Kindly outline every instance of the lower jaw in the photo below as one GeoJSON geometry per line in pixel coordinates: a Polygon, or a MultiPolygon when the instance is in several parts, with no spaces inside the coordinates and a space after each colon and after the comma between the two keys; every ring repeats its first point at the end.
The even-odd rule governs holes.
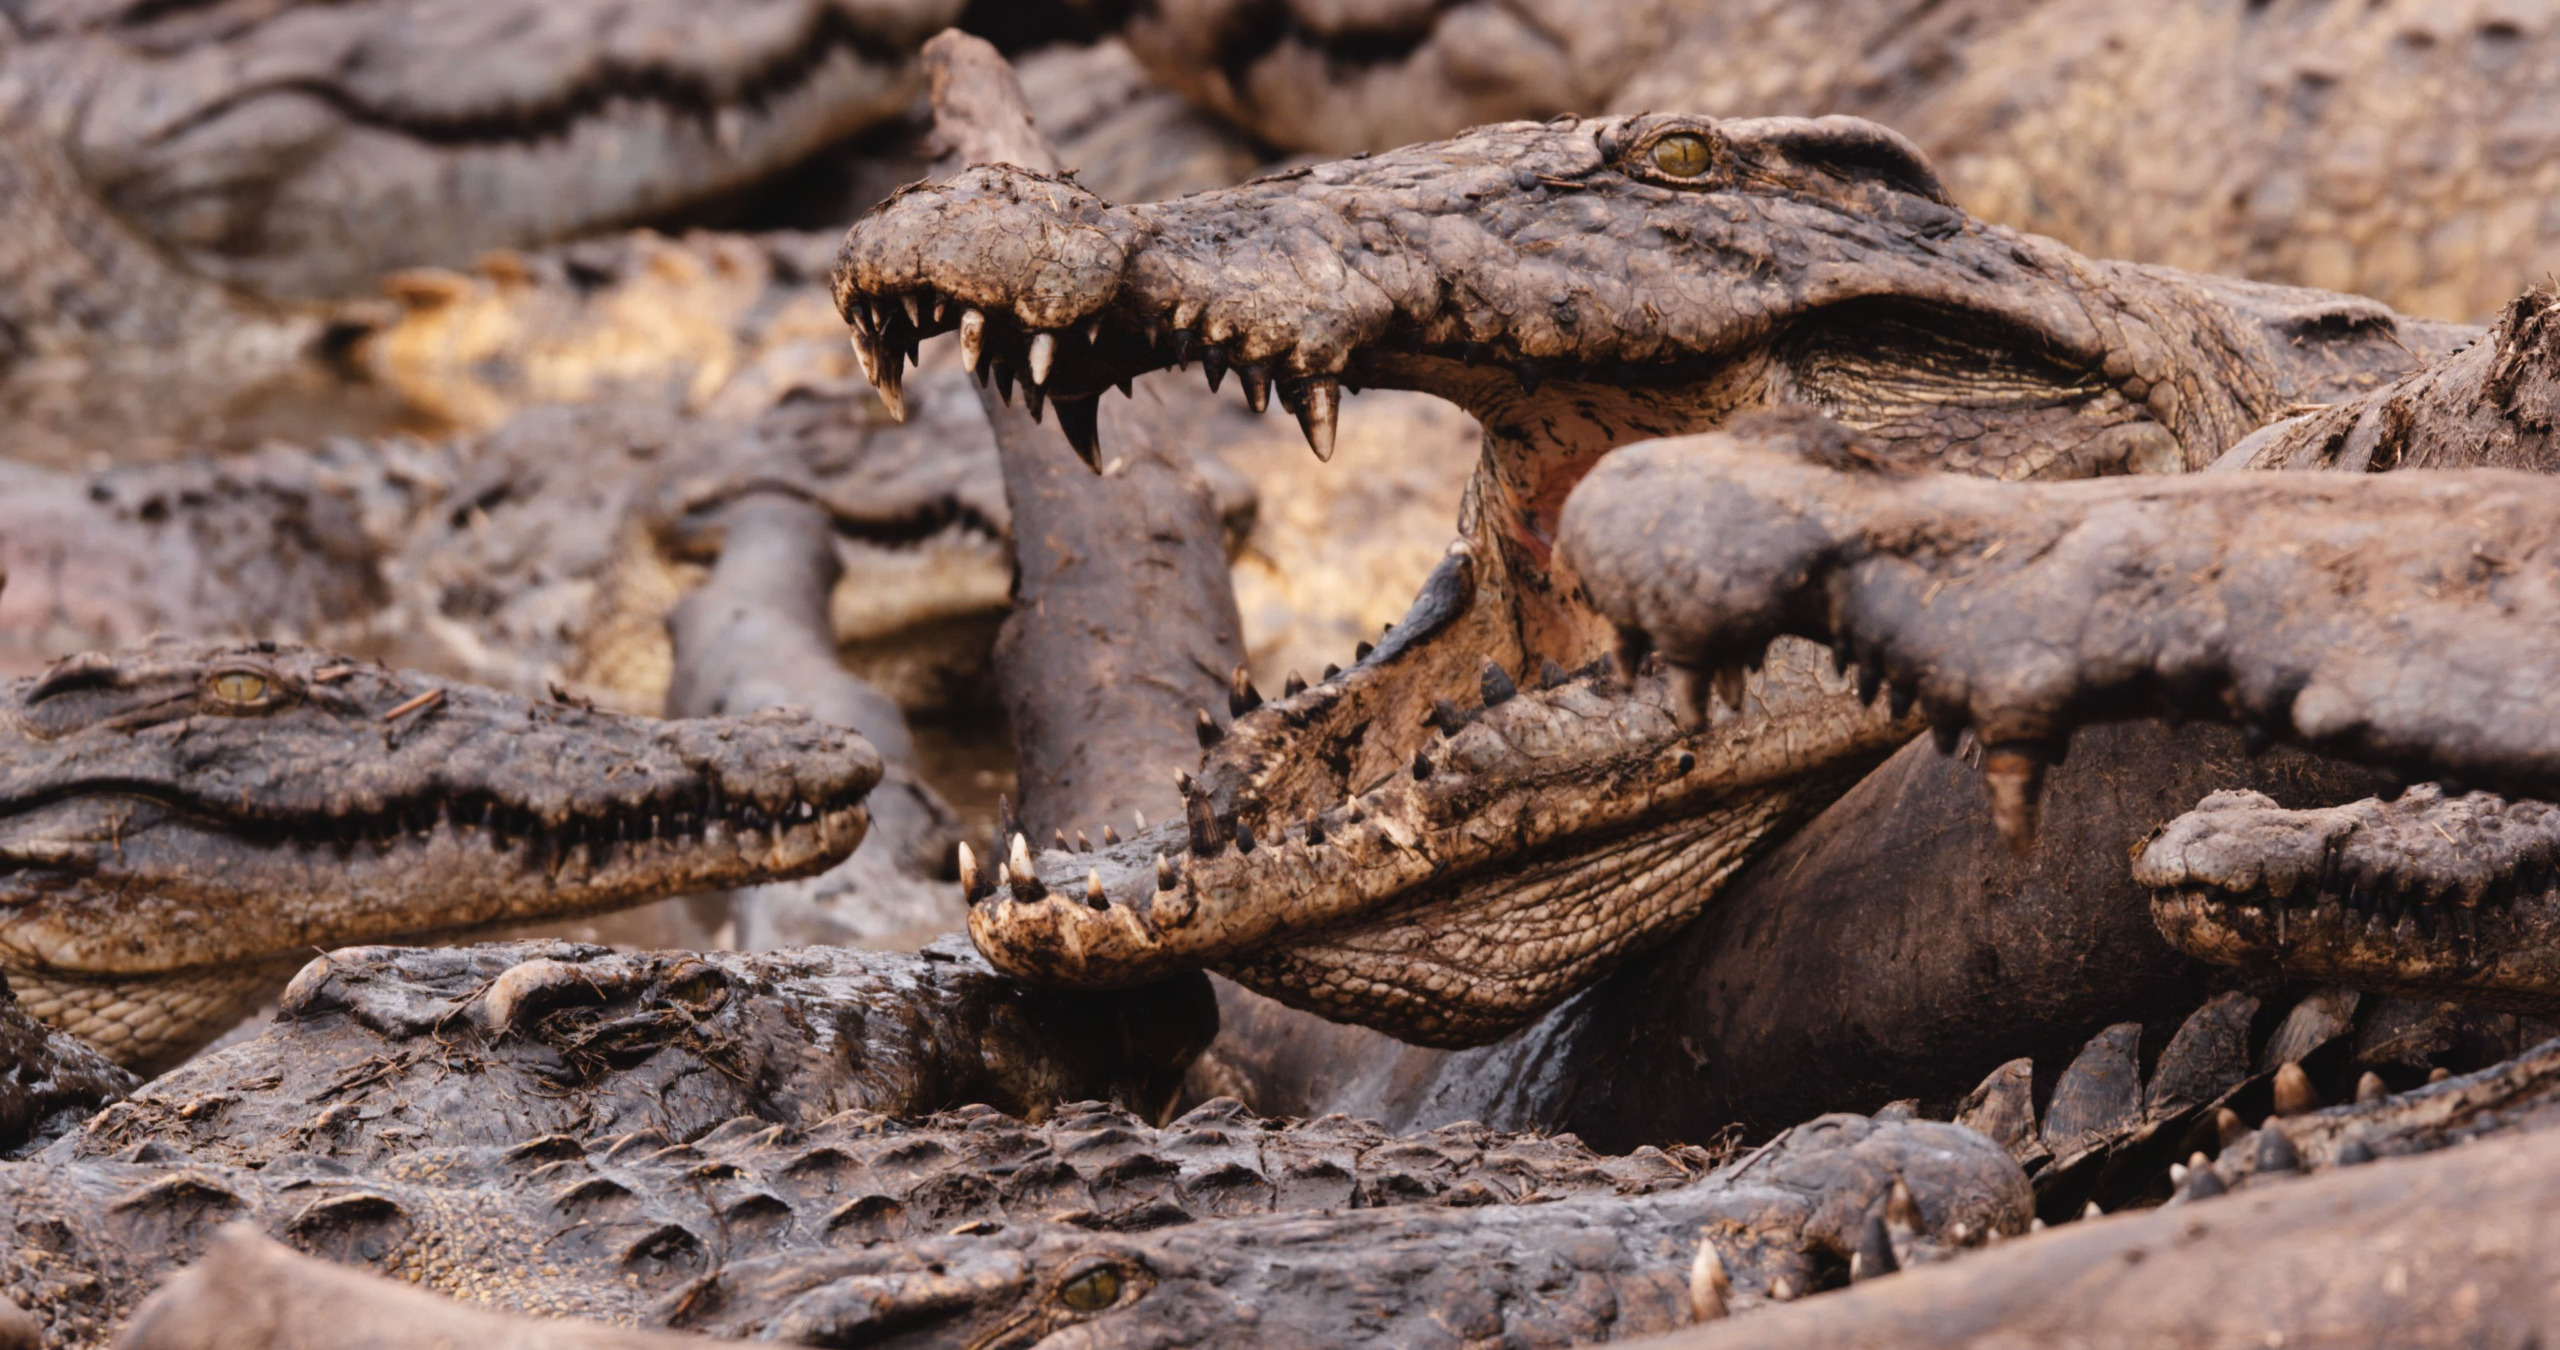
{"type": "Polygon", "coordinates": [[[1630,955],[1668,938],[1713,900],[1762,843],[1835,796],[1808,783],[1740,793],[1698,813],[1639,827],[1601,841],[1569,841],[1568,849],[1430,886],[1364,922],[1327,929],[1219,969],[1249,989],[1329,1019],[1365,1025],[1415,1044],[1451,1049],[1486,1044],[1528,1024],[1630,955]]]}

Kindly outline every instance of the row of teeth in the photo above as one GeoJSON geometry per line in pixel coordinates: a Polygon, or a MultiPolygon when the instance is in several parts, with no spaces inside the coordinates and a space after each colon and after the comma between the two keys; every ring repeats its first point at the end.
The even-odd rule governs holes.
{"type": "MultiPolygon", "coordinates": [[[[1209,794],[1187,771],[1176,771],[1176,785],[1185,800],[1187,845],[1178,850],[1206,859],[1218,857],[1231,841],[1243,855],[1262,847],[1322,847],[1327,841],[1326,812],[1313,813],[1295,833],[1284,828],[1260,840],[1249,821],[1217,819],[1209,794]]],[[[972,906],[1007,889],[1019,903],[1034,903],[1053,893],[1036,873],[1029,837],[1016,829],[1000,846],[995,865],[985,867],[965,841],[958,849],[960,879],[966,899],[972,906]]],[[[1457,709],[1451,700],[1440,700],[1427,722],[1445,737],[1520,693],[1517,685],[1500,666],[1487,660],[1479,677],[1484,702],[1472,711],[1457,709]]],[[[1537,688],[1547,691],[1584,677],[1606,681],[1614,672],[1614,662],[1606,656],[1582,670],[1568,673],[1552,661],[1546,662],[1537,688]]],[[[1241,665],[1231,675],[1229,702],[1231,718],[1240,718],[1268,706],[1241,665]]],[[[1154,856],[1155,890],[1168,893],[1179,888],[1184,865],[1160,849],[1154,856]]],[[[1097,869],[1088,869],[1080,897],[1091,910],[1108,910],[1112,901],[1097,869]]],[[[1050,848],[1059,853],[1092,853],[1093,838],[1080,828],[1071,836],[1064,829],[1054,830],[1050,848]]],[[[1204,751],[1221,743],[1227,734],[1204,708],[1196,711],[1195,728],[1204,751]]],[[[1367,818],[1359,794],[1347,796],[1337,816],[1343,825],[1357,825],[1367,818]]],[[[1426,748],[1417,751],[1407,771],[1416,782],[1430,779],[1436,768],[1426,748]]],[[[1293,671],[1284,684],[1283,699],[1294,698],[1309,686],[1293,671]]],[[[1115,848],[1123,841],[1116,827],[1106,822],[1101,829],[1101,847],[1115,848]]],[[[1684,752],[1678,757],[1677,771],[1686,774],[1694,765],[1694,756],[1684,752]]],[[[1138,835],[1149,829],[1143,811],[1132,814],[1138,835]]],[[[1365,659],[1371,644],[1360,643],[1357,659],[1365,659]]],[[[1330,664],[1324,672],[1328,682],[1340,672],[1330,664]]]]}
{"type": "Polygon", "coordinates": [[[592,816],[574,816],[553,824],[529,809],[505,805],[480,797],[449,800],[370,815],[331,818],[325,838],[286,834],[291,841],[311,845],[334,843],[345,849],[368,842],[386,851],[406,838],[423,842],[440,832],[453,837],[485,831],[495,846],[505,850],[521,840],[533,851],[585,848],[593,850],[654,841],[719,843],[722,830],[739,837],[817,823],[823,811],[817,804],[797,797],[771,813],[756,803],[731,799],[714,786],[682,800],[665,800],[592,816]]]}
{"type": "MultiPolygon", "coordinates": [[[[866,297],[857,301],[851,318],[853,346],[865,374],[897,420],[904,421],[903,376],[905,367],[916,362],[919,342],[952,326],[954,309],[964,365],[984,386],[990,382],[1009,406],[1018,374],[1013,361],[989,351],[987,314],[926,291],[910,291],[895,304],[866,297]]],[[[1265,413],[1276,386],[1284,409],[1294,414],[1314,454],[1327,463],[1333,456],[1343,380],[1336,375],[1273,378],[1263,363],[1230,364],[1226,352],[1217,344],[1199,345],[1188,327],[1178,327],[1174,365],[1185,370],[1196,356],[1212,392],[1219,389],[1228,370],[1234,368],[1251,411],[1265,413]]],[[[1101,341],[1102,322],[1097,315],[1071,328],[1029,333],[1019,373],[1025,406],[1036,422],[1041,418],[1062,339],[1089,347],[1101,341]]],[[[1083,462],[1098,472],[1102,466],[1097,427],[1098,396],[1055,399],[1060,427],[1083,462]]],[[[1124,397],[1133,393],[1129,379],[1116,382],[1124,397]]],[[[1157,347],[1157,335],[1149,332],[1146,345],[1157,347]]]]}
{"type": "Polygon", "coordinates": [[[2349,890],[2298,888],[2287,898],[2261,888],[2246,893],[2186,891],[2156,893],[2152,904],[2169,913],[2202,918],[2234,909],[2276,917],[2282,926],[2298,922],[2331,926],[2360,923],[2372,933],[2390,932],[2413,922],[2419,935],[2430,939],[2449,931],[2465,937],[2476,936],[2476,922],[2482,911],[2508,908],[2517,893],[2539,897],[2544,904],[2560,905],[2560,886],[2546,881],[2538,887],[2512,880],[2491,887],[2478,899],[2465,899],[2456,894],[2426,895],[2402,889],[2356,887],[2349,890]]]}

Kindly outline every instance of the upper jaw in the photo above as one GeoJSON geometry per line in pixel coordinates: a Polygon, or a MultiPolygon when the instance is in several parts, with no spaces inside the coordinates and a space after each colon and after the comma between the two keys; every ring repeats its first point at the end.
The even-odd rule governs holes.
{"type": "Polygon", "coordinates": [[[923,339],[958,330],[971,367],[1008,392],[1017,379],[1054,404],[1079,451],[1089,445],[1090,399],[1142,372],[1199,361],[1213,384],[1233,369],[1257,408],[1274,392],[1299,417],[1319,455],[1327,455],[1340,392],[1366,386],[1418,388],[1476,407],[1492,395],[1570,383],[1608,389],[1680,388],[1711,376],[1739,352],[1769,344],[1795,319],[1838,304],[1877,296],[1977,313],[2032,337],[2040,351],[2095,366],[2104,346],[2079,274],[2057,246],[1979,226],[1932,194],[1806,173],[1781,190],[1768,181],[1809,122],[1624,118],[1484,127],[1449,141],[1299,170],[1217,192],[1139,206],[1115,206],[1070,181],[1006,165],[975,166],[941,183],[906,188],[848,230],[833,292],[874,383],[896,409],[903,369],[923,339]],[[1631,175],[1621,155],[1670,121],[1711,129],[1737,147],[1738,177],[1711,190],[1677,190],[1631,175]]]}

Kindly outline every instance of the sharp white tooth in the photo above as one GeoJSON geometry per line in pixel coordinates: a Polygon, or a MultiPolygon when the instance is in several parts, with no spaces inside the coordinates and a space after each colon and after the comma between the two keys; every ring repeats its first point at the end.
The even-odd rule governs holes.
{"type": "Polygon", "coordinates": [[[922,313],[919,300],[915,293],[909,292],[902,297],[903,306],[912,326],[919,329],[923,326],[922,313]]]}
{"type": "Polygon", "coordinates": [[[881,366],[880,375],[874,378],[875,389],[895,422],[904,423],[907,413],[903,398],[903,360],[894,355],[881,366]]]}
{"type": "Polygon", "coordinates": [[[963,314],[959,326],[960,340],[966,368],[974,374],[980,368],[982,343],[986,320],[984,314],[976,308],[971,308],[963,314]]]}
{"type": "Polygon", "coordinates": [[[1089,346],[1099,342],[1101,324],[1100,319],[1098,315],[1088,320],[1083,332],[1089,346]]]}
{"type": "Polygon", "coordinates": [[[876,386],[879,381],[877,356],[870,340],[859,328],[849,334],[851,345],[867,380],[876,386]]]}
{"type": "Polygon", "coordinates": [[[1028,365],[1030,382],[1035,386],[1045,386],[1052,368],[1056,345],[1054,335],[1044,332],[1033,337],[1029,346],[1029,358],[1028,365]]]}
{"type": "Polygon", "coordinates": [[[946,297],[937,299],[934,306],[934,320],[937,325],[947,320],[951,305],[951,301],[946,297]]]}
{"type": "Polygon", "coordinates": [[[1014,879],[1026,882],[1035,878],[1026,836],[1018,831],[1011,838],[1008,854],[1008,865],[1011,875],[1014,879]]]}
{"type": "Polygon", "coordinates": [[[1338,382],[1327,377],[1309,381],[1302,404],[1297,413],[1302,430],[1316,457],[1322,462],[1329,462],[1334,452],[1339,392],[1338,382]]]}

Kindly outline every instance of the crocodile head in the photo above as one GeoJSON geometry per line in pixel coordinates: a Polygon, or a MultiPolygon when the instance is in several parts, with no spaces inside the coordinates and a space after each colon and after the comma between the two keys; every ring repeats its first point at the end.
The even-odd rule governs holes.
{"type": "Polygon", "coordinates": [[[2546,1018],[2560,1011],[2560,884],[2560,807],[2480,793],[2449,795],[2435,784],[2419,784],[2390,802],[2368,799],[2334,807],[2293,811],[2254,791],[2217,792],[2165,827],[2135,860],[2136,881],[2151,891],[2154,922],[2171,944],[2202,959],[2326,983],[2478,1004],[2546,1018]]]}
{"type": "Polygon", "coordinates": [[[1203,770],[1186,783],[1187,819],[1091,854],[1008,848],[976,869],[971,932],[998,967],[1035,979],[1110,984],[1204,963],[1290,1002],[1433,1044],[1475,1043],[1512,1029],[1697,910],[1761,839],[1822,803],[1917,724],[1852,701],[1816,649],[1785,646],[1730,690],[1739,712],[1689,726],[1664,675],[1603,665],[1614,637],[1551,548],[1564,497],[1613,448],[1787,405],[1819,409],[1895,459],[2013,479],[2197,468],[2279,406],[2409,363],[2430,340],[2373,303],[2103,262],[1965,216],[1902,137],[1854,118],[1729,120],[1653,115],[1486,127],[1447,141],[1308,169],[1164,203],[1115,207],[1066,180],[994,165],[900,192],[848,232],[835,290],[867,368],[894,407],[916,342],[957,328],[967,363],[1009,396],[1018,381],[1092,462],[1097,396],[1139,372],[1198,362],[1214,386],[1232,372],[1257,410],[1275,391],[1327,458],[1343,393],[1365,386],[1416,389],[1459,403],[1484,426],[1485,449],[1449,554],[1403,622],[1343,673],[1269,701],[1239,680],[1228,725],[1202,712],[1203,770]]]}
{"type": "Polygon", "coordinates": [[[317,948],[590,912],[672,894],[807,875],[843,859],[861,839],[880,761],[861,738],[793,712],[669,722],[595,712],[358,663],[314,649],[282,644],[224,645],[165,640],[114,654],[78,654],[0,691],[0,966],[31,1009],[135,1066],[160,1066],[222,1030],[317,948]]]}
{"type": "Polygon", "coordinates": [[[904,109],[912,88],[909,54],[960,11],[956,0],[758,0],[713,9],[591,1],[449,5],[395,1],[138,5],[74,2],[11,7],[22,41],[0,55],[0,105],[13,82],[32,94],[33,117],[57,128],[82,180],[117,214],[204,275],[271,295],[296,299],[347,293],[395,266],[464,262],[484,249],[528,244],[661,217],[735,193],[904,109]]]}

